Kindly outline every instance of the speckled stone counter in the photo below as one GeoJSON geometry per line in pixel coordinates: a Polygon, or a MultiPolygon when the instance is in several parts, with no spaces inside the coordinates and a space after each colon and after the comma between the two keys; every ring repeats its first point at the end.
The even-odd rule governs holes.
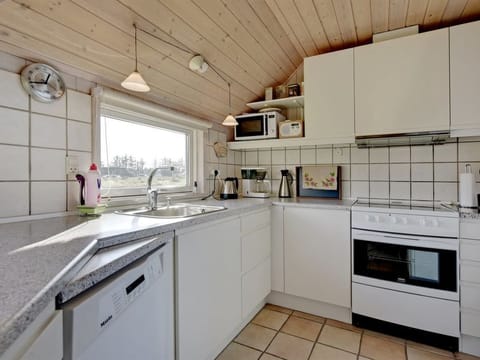
{"type": "MultiPolygon", "coordinates": [[[[53,298],[64,289],[66,285],[79,271],[97,251],[103,248],[211,221],[242,214],[255,210],[271,206],[271,199],[242,199],[224,201],[208,200],[201,203],[208,205],[225,205],[227,210],[195,217],[174,219],[162,219],[112,214],[105,214],[98,218],[90,219],[77,216],[69,216],[19,222],[0,224],[0,269],[2,273],[0,280],[0,357],[35,319],[53,298]]],[[[115,272],[119,267],[111,266],[110,271],[115,272]]],[[[101,276],[109,276],[104,271],[101,276]]]]}
{"type": "Polygon", "coordinates": [[[349,210],[355,201],[353,200],[323,199],[325,198],[300,198],[278,198],[272,199],[273,205],[286,206],[306,207],[317,208],[323,208],[341,210],[349,210]]]}

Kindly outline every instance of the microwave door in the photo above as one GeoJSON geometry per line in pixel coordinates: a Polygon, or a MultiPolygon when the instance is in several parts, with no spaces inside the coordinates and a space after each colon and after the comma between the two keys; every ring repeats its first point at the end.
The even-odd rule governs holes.
{"type": "Polygon", "coordinates": [[[236,128],[236,137],[264,136],[266,132],[265,125],[263,114],[258,116],[254,116],[243,118],[237,119],[238,124],[236,128]]]}

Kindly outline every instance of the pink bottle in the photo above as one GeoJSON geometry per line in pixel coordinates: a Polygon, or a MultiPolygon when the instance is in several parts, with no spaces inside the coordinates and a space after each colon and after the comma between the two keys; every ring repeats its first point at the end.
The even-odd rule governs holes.
{"type": "Polygon", "coordinates": [[[101,181],[100,174],[95,163],[92,163],[88,172],[85,177],[85,205],[88,206],[93,207],[97,206],[100,202],[101,198],[100,187],[101,189],[101,181]]]}

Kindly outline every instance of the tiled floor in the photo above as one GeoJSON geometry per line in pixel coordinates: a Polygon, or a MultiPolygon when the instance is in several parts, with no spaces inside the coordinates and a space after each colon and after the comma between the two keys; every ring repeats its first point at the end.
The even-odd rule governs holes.
{"type": "Polygon", "coordinates": [[[352,325],[312,315],[273,305],[267,304],[224,350],[216,360],[277,360],[281,359],[292,360],[365,360],[369,359],[380,360],[447,360],[451,359],[464,360],[480,360],[480,358],[460,353],[453,353],[443,350],[359,328],[352,325]]]}

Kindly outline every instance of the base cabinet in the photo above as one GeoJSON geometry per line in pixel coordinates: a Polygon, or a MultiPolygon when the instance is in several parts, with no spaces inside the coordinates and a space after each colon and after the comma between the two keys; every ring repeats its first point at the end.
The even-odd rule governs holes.
{"type": "Polygon", "coordinates": [[[351,307],[350,254],[350,212],[346,210],[338,210],[311,208],[285,207],[284,211],[285,273],[285,293],[347,308],[351,307]]]}
{"type": "Polygon", "coordinates": [[[210,223],[206,226],[177,235],[176,273],[177,279],[177,358],[181,360],[208,360],[213,359],[224,344],[226,337],[241,323],[241,255],[240,218],[214,223],[210,223]]]}

